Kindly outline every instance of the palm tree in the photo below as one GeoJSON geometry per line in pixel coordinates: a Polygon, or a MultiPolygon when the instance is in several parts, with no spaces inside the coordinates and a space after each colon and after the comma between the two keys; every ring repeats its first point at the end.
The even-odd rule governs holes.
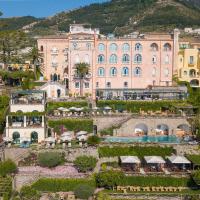
{"type": "Polygon", "coordinates": [[[34,68],[34,75],[36,81],[37,79],[37,72],[40,72],[40,69],[38,68],[39,64],[39,61],[41,56],[39,52],[37,47],[34,46],[31,51],[29,56],[30,56],[32,64],[33,64],[34,68]]]}
{"type": "Polygon", "coordinates": [[[76,64],[75,65],[75,74],[74,78],[79,80],[80,86],[80,96],[83,96],[83,83],[84,79],[87,79],[87,76],[90,70],[88,69],[90,68],[89,64],[85,63],[78,63],[76,64]]]}

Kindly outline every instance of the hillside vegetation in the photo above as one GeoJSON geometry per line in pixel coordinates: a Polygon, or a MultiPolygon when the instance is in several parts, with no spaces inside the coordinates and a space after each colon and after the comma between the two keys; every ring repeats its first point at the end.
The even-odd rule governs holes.
{"type": "Polygon", "coordinates": [[[44,19],[38,19],[29,16],[25,17],[4,19],[0,19],[0,31],[3,30],[19,29],[26,25],[30,24],[33,22],[37,21],[37,23],[30,31],[30,35],[39,35],[54,34],[63,31],[65,32],[69,30],[69,25],[74,22],[79,23],[90,23],[93,27],[100,28],[102,33],[106,34],[110,33],[114,33],[117,35],[122,35],[130,33],[137,30],[145,32],[154,31],[170,31],[176,27],[178,28],[191,27],[196,27],[200,26],[200,0],[112,0],[105,3],[98,3],[65,12],[62,12],[52,17],[44,19]]]}

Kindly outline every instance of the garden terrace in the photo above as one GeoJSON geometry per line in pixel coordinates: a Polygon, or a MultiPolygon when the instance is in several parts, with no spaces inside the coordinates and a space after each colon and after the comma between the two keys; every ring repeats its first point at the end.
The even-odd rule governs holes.
{"type": "Polygon", "coordinates": [[[59,133],[61,133],[61,127],[65,127],[66,129],[70,131],[74,131],[76,132],[82,130],[82,131],[86,131],[90,133],[93,131],[93,120],[91,119],[63,119],[61,120],[49,120],[48,123],[49,127],[53,128],[54,129],[59,133]]]}
{"type": "Polygon", "coordinates": [[[47,105],[47,110],[48,114],[52,113],[52,112],[60,107],[66,108],[75,107],[87,107],[88,105],[89,104],[85,101],[75,101],[71,102],[48,102],[47,105]]]}
{"type": "Polygon", "coordinates": [[[151,111],[156,112],[154,111],[159,111],[164,107],[169,107],[169,108],[176,105],[182,105],[186,104],[187,106],[187,102],[185,101],[174,100],[170,101],[169,100],[157,101],[126,101],[114,100],[110,100],[102,101],[104,100],[100,100],[97,102],[97,106],[100,107],[110,106],[113,110],[117,110],[121,111],[126,110],[133,113],[139,113],[142,111],[140,110],[147,112],[147,111],[151,111]]]}
{"type": "Polygon", "coordinates": [[[33,183],[32,187],[37,190],[39,191],[50,192],[58,192],[62,191],[65,192],[70,191],[74,191],[77,185],[84,184],[92,186],[95,186],[95,182],[94,179],[59,179],[53,179],[43,178],[41,179],[40,179],[34,183],[33,183]]]}
{"type": "Polygon", "coordinates": [[[129,156],[139,156],[137,157],[142,158],[145,156],[163,156],[161,157],[169,156],[175,152],[175,151],[172,147],[168,147],[150,146],[142,146],[124,147],[117,146],[111,147],[107,146],[103,146],[98,148],[99,157],[110,157],[129,156]]]}

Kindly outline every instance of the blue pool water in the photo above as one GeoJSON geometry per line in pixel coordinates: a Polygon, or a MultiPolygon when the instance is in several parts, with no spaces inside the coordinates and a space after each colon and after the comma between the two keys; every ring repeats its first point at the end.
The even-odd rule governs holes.
{"type": "Polygon", "coordinates": [[[181,141],[181,139],[177,137],[172,135],[173,136],[149,136],[133,137],[109,137],[105,138],[104,142],[117,143],[180,143],[181,141]]]}

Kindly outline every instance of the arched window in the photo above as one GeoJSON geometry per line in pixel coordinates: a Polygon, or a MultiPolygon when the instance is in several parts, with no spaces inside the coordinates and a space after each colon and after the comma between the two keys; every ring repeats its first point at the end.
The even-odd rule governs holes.
{"type": "Polygon", "coordinates": [[[14,132],[12,135],[13,142],[16,143],[20,143],[20,133],[18,132],[14,132]]]}
{"type": "Polygon", "coordinates": [[[86,54],[84,59],[85,61],[85,63],[89,64],[90,63],[89,60],[89,56],[90,55],[86,54]]]}
{"type": "Polygon", "coordinates": [[[86,43],[86,46],[87,50],[91,50],[91,43],[86,43]]]}
{"type": "Polygon", "coordinates": [[[58,81],[58,77],[57,74],[54,74],[53,76],[53,80],[54,82],[58,81]]]}
{"type": "Polygon", "coordinates": [[[158,45],[156,43],[152,43],[150,47],[151,47],[151,51],[158,51],[158,45]]]}
{"type": "Polygon", "coordinates": [[[130,61],[130,56],[127,54],[123,54],[122,61],[124,63],[129,63],[130,61]]]}
{"type": "Polygon", "coordinates": [[[109,62],[112,63],[117,63],[117,55],[113,54],[110,56],[110,58],[109,62]]]}
{"type": "Polygon", "coordinates": [[[165,77],[168,77],[169,75],[169,69],[167,68],[165,68],[164,73],[165,77]]]}
{"type": "Polygon", "coordinates": [[[105,75],[105,71],[103,67],[99,67],[101,68],[98,68],[98,76],[102,76],[101,77],[105,75]]]}
{"type": "Polygon", "coordinates": [[[139,43],[138,42],[135,46],[135,51],[142,51],[142,45],[139,43]]]}
{"type": "Polygon", "coordinates": [[[44,48],[43,49],[43,45],[40,46],[40,51],[43,52],[44,48]]]}
{"type": "Polygon", "coordinates": [[[76,54],[75,57],[75,63],[77,63],[75,64],[80,63],[80,59],[78,54],[76,54]]]}
{"type": "Polygon", "coordinates": [[[191,77],[195,77],[196,75],[196,70],[195,69],[191,69],[189,72],[189,76],[191,77]]]}
{"type": "Polygon", "coordinates": [[[122,72],[122,76],[128,76],[129,75],[129,71],[128,67],[123,67],[122,72]]]}
{"type": "Polygon", "coordinates": [[[130,50],[130,45],[128,43],[124,43],[122,47],[122,51],[125,52],[129,52],[130,50]]]}
{"type": "Polygon", "coordinates": [[[105,62],[105,58],[104,55],[99,55],[98,58],[98,63],[104,63],[105,62]]]}
{"type": "Polygon", "coordinates": [[[171,51],[171,45],[169,43],[165,43],[164,46],[164,51],[171,51]]]}
{"type": "Polygon", "coordinates": [[[142,71],[140,67],[136,67],[134,70],[134,76],[139,77],[142,75],[142,71]]]}
{"type": "Polygon", "coordinates": [[[157,57],[154,55],[152,58],[152,62],[154,65],[157,61],[157,57]]]}
{"type": "Polygon", "coordinates": [[[164,63],[166,64],[169,64],[170,63],[169,59],[169,55],[167,55],[166,54],[165,59],[164,63]]]}
{"type": "Polygon", "coordinates": [[[113,52],[117,51],[118,46],[116,45],[118,44],[112,43],[110,46],[110,51],[113,52]]]}
{"type": "Polygon", "coordinates": [[[105,45],[102,43],[101,42],[98,46],[98,50],[100,51],[104,51],[105,49],[105,45]]]}
{"type": "Polygon", "coordinates": [[[134,58],[134,63],[135,63],[139,64],[142,63],[142,58],[141,54],[136,54],[134,58]]]}
{"type": "Polygon", "coordinates": [[[156,68],[154,67],[152,71],[152,76],[155,77],[156,75],[156,68]]]}
{"type": "Polygon", "coordinates": [[[112,76],[116,76],[117,75],[117,71],[116,67],[112,67],[110,70],[110,75],[112,76]]]}

